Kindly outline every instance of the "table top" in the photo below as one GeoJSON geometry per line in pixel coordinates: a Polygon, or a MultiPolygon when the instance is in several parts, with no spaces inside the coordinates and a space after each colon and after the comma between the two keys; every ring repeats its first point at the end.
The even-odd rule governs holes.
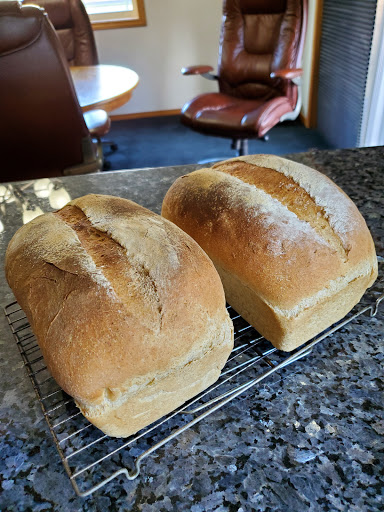
{"type": "MultiPolygon", "coordinates": [[[[223,512],[276,511],[375,511],[383,509],[384,460],[381,453],[384,438],[383,361],[384,308],[380,307],[376,318],[362,316],[316,346],[311,354],[234,401],[182,434],[180,438],[147,458],[142,464],[140,476],[131,482],[121,477],[86,499],[75,495],[60,459],[5,318],[0,315],[0,483],[0,510],[98,510],[223,512]]],[[[51,180],[53,187],[45,180],[1,185],[0,256],[3,262],[5,249],[16,229],[37,213],[58,208],[70,199],[88,193],[105,193],[126,197],[158,213],[165,193],[176,178],[198,167],[192,165],[64,177],[51,180]]],[[[384,256],[384,148],[368,148],[355,150],[313,151],[288,156],[326,173],[356,202],[372,233],[378,254],[384,256]]],[[[14,299],[2,274],[0,280],[0,303],[3,307],[14,299]]]]}
{"type": "Polygon", "coordinates": [[[81,66],[71,67],[70,70],[80,105],[84,112],[98,108],[106,110],[108,112],[116,109],[128,102],[131,97],[133,89],[137,86],[139,79],[138,74],[129,68],[118,66],[101,64],[93,66],[81,66]]]}

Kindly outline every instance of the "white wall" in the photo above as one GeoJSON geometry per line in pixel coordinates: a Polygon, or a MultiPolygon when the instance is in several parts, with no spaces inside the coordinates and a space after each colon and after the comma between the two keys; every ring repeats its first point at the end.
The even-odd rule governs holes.
{"type": "MultiPolygon", "coordinates": [[[[188,65],[208,64],[217,69],[218,49],[222,10],[222,0],[145,0],[147,26],[95,31],[96,42],[101,63],[120,65],[130,67],[138,73],[140,81],[129,102],[113,114],[124,114],[179,109],[184,103],[198,94],[217,90],[217,84],[198,76],[184,77],[180,72],[181,67],[188,65]]],[[[306,60],[304,64],[305,72],[303,83],[303,112],[307,111],[308,94],[310,73],[310,63],[312,52],[311,26],[309,26],[307,44],[304,54],[306,60]]],[[[309,0],[311,11],[317,0],[309,0]]],[[[313,23],[313,15],[309,21],[313,23]]]]}
{"type": "Polygon", "coordinates": [[[201,93],[217,90],[217,84],[198,76],[182,76],[180,70],[185,65],[209,64],[216,70],[218,55],[219,34],[221,21],[222,0],[145,0],[147,26],[95,31],[96,41],[100,62],[106,64],[115,64],[129,67],[137,72],[140,78],[140,82],[128,103],[113,113],[119,114],[177,109],[194,96],[201,93]]]}

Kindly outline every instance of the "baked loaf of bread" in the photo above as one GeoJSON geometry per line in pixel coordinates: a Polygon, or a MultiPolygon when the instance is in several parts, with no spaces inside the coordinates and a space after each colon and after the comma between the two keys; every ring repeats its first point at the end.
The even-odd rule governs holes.
{"type": "Polygon", "coordinates": [[[31,324],[50,372],[62,388],[75,399],[83,414],[109,436],[124,437],[132,434],[174,409],[216,381],[233,347],[233,326],[226,309],[222,283],[212,263],[201,248],[186,234],[171,222],[128,200],[104,195],[89,195],[73,201],[57,212],[44,214],[19,229],[11,240],[6,253],[6,274],[8,282],[31,324]]]}
{"type": "Polygon", "coordinates": [[[212,259],[221,277],[228,303],[263,335],[281,350],[290,351],[342,318],[360,299],[365,290],[373,283],[377,276],[377,262],[373,241],[363,218],[354,204],[343,191],[324,175],[306,166],[273,155],[257,155],[236,158],[216,164],[211,168],[199,170],[177,179],[164,197],[162,215],[176,224],[193,237],[212,259]]]}

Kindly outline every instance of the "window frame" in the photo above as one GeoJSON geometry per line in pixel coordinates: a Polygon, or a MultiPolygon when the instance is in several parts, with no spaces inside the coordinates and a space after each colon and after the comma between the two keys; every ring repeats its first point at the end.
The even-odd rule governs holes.
{"type": "MultiPolygon", "coordinates": [[[[144,0],[132,0],[134,7],[133,11],[124,11],[117,13],[106,13],[106,19],[100,19],[100,15],[93,15],[88,13],[88,14],[93,30],[99,30],[130,27],[145,26],[147,25],[145,8],[144,4],[144,0]],[[109,16],[113,17],[113,19],[108,19],[109,16]],[[115,17],[112,15],[116,14],[115,17]]],[[[83,3],[86,9],[86,2],[83,3]]]]}

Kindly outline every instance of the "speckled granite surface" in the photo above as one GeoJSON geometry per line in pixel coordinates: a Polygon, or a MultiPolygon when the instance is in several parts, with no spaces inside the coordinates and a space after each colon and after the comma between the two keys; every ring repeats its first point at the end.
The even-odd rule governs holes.
{"type": "MultiPolygon", "coordinates": [[[[311,355],[281,372],[186,432],[176,441],[156,452],[143,462],[141,475],[133,482],[121,477],[88,498],[77,498],[67,477],[5,318],[0,315],[0,510],[71,510],[191,511],[196,512],[221,511],[375,511],[384,509],[384,464],[383,367],[384,307],[375,318],[361,317],[315,347],[311,355]]],[[[289,156],[327,174],[357,203],[372,232],[378,253],[384,257],[384,148],[358,150],[316,151],[289,156]]],[[[175,178],[195,168],[181,167],[120,172],[55,180],[59,191],[49,197],[54,204],[63,199],[62,185],[71,198],[91,192],[115,194],[131,199],[157,212],[166,191],[175,178]]],[[[48,198],[36,199],[36,185],[17,184],[1,207],[1,218],[4,228],[0,236],[1,262],[9,239],[21,224],[24,203],[24,217],[37,205],[44,211],[52,210],[48,198]]],[[[4,306],[14,299],[2,275],[0,279],[0,304],[4,306]]],[[[0,196],[9,193],[0,185],[0,196]]]]}

